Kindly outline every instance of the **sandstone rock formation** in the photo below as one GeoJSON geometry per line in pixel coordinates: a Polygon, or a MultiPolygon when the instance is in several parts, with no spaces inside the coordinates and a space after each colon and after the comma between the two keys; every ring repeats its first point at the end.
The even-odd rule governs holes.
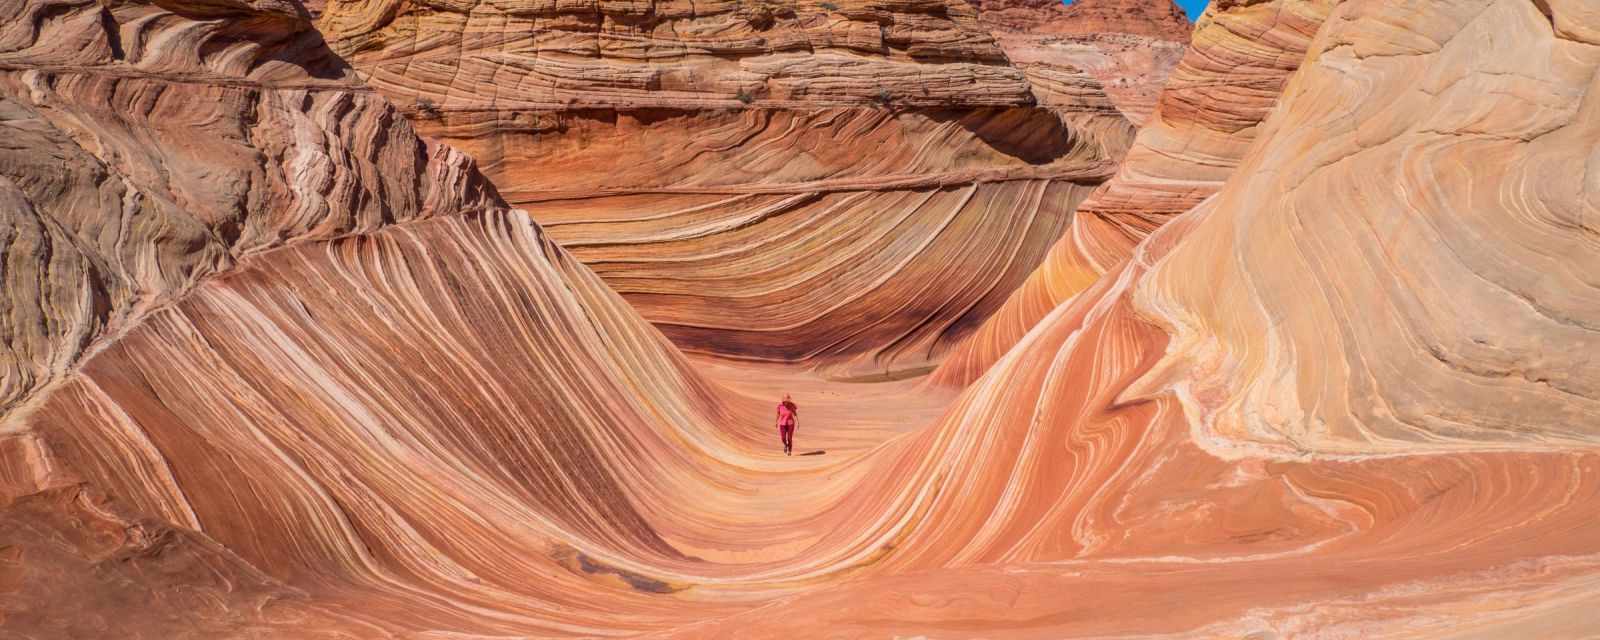
{"type": "MultiPolygon", "coordinates": [[[[943,420],[906,446],[928,484],[922,522],[884,563],[943,564],[944,569],[880,577],[800,597],[789,608],[827,613],[805,622],[858,635],[1000,629],[1017,637],[1340,637],[1583,637],[1595,623],[1597,542],[1584,531],[1600,497],[1595,376],[1586,357],[1600,311],[1592,284],[1570,276],[1591,272],[1596,230],[1583,222],[1594,205],[1578,178],[1553,167],[1581,165],[1596,139],[1593,99],[1600,40],[1577,28],[1579,9],[1494,1],[1409,7],[1352,1],[1335,8],[1251,151],[1219,194],[1142,241],[1124,263],[1048,316],[966,391],[943,420]],[[1511,49],[1480,47],[1491,29],[1511,49]],[[1520,280],[1538,263],[1542,278],[1520,280]]],[[[715,628],[773,638],[801,632],[803,624],[746,614],[715,628]]]]}
{"type": "Polygon", "coordinates": [[[1183,346],[1167,359],[1173,376],[1181,369],[1207,372],[1188,387],[1208,433],[1277,449],[1357,453],[1516,447],[1546,449],[1590,442],[1600,424],[1600,365],[1589,356],[1599,345],[1600,292],[1592,175],[1580,175],[1600,137],[1596,88],[1600,54],[1596,32],[1575,26],[1593,15],[1577,4],[1443,3],[1413,16],[1399,8],[1357,4],[1341,8],[1285,91],[1284,101],[1262,127],[1261,139],[1214,201],[1204,224],[1153,274],[1140,302],[1183,346]],[[1478,44],[1511,33],[1510,50],[1478,44]],[[1212,248],[1236,247],[1220,257],[1212,248]]]}
{"type": "Polygon", "coordinates": [[[1042,104],[1053,104],[1061,94],[1074,95],[1073,87],[1085,73],[1095,80],[1122,113],[1137,125],[1143,125],[1156,105],[1156,99],[1189,41],[1191,26],[1182,12],[1169,0],[1078,0],[1069,6],[1054,0],[971,0],[979,12],[980,21],[990,28],[1009,59],[1026,73],[1042,104]]]}
{"type": "Polygon", "coordinates": [[[512,1],[473,8],[451,5],[415,6],[393,0],[355,0],[329,4],[318,25],[335,49],[356,62],[377,89],[423,98],[438,97],[434,105],[445,113],[460,108],[608,107],[612,108],[738,106],[741,91],[763,104],[864,105],[885,99],[901,104],[942,107],[957,105],[1015,106],[1027,95],[1026,83],[976,23],[973,9],[955,0],[914,0],[907,2],[857,1],[838,6],[793,2],[634,3],[615,1],[562,5],[512,1]]]}
{"type": "Polygon", "coordinates": [[[1219,4],[1202,17],[1190,47],[1164,87],[1156,114],[1141,128],[1118,173],[1082,203],[1067,233],[1055,244],[1042,264],[973,338],[949,356],[934,379],[961,387],[976,378],[1056,306],[1076,295],[1127,259],[1136,243],[1170,219],[1193,208],[1219,190],[1257,138],[1262,120],[1273,110],[1289,77],[1297,70],[1313,37],[1335,4],[1324,0],[1276,0],[1262,3],[1219,4]]]}
{"type": "Polygon", "coordinates": [[[1143,36],[1158,40],[1188,41],[1191,26],[1183,11],[1170,0],[1074,0],[1068,3],[1051,0],[971,0],[985,22],[999,25],[1008,30],[1077,35],[1116,33],[1143,36]]]}
{"type": "MultiPolygon", "coordinates": [[[[890,637],[1587,637],[1599,623],[1600,541],[1592,529],[1600,494],[1600,376],[1590,358],[1600,322],[1593,176],[1579,172],[1595,149],[1600,35],[1579,3],[1479,0],[1414,4],[1350,0],[1322,10],[1274,106],[1264,106],[1212,195],[1140,235],[1098,279],[1048,312],[956,395],[914,382],[824,382],[800,364],[688,359],[610,284],[552,238],[649,264],[649,242],[603,243],[610,230],[709,235],[733,255],[751,243],[738,220],[793,205],[788,192],[518,195],[544,211],[516,211],[462,153],[421,140],[391,104],[346,73],[296,4],[29,4],[6,17],[0,75],[8,403],[0,420],[0,625],[18,637],[890,637]],[[769,446],[771,392],[795,387],[808,421],[802,433],[829,450],[786,458],[769,446]],[[657,209],[666,194],[712,214],[657,209]]],[[[791,227],[869,258],[910,248],[859,238],[896,232],[834,200],[837,216],[791,227]]],[[[1059,201],[1062,178],[1036,177],[967,183],[965,198],[1005,202],[1007,186],[1059,201]]],[[[1296,7],[1225,6],[1211,18],[1293,14],[1296,7]]],[[[890,185],[861,191],[937,200],[950,190],[890,185]]],[[[841,298],[873,283],[839,277],[819,284],[841,298]]],[[[1032,232],[963,237],[1025,244],[1032,232]]],[[[727,277],[762,267],[731,257],[727,277]]],[[[929,288],[922,297],[952,296],[965,286],[929,288]]],[[[679,181],[719,180],[686,168],[679,181]]]]}
{"type": "Polygon", "coordinates": [[[962,0],[649,4],[608,1],[572,6],[509,2],[464,9],[378,1],[331,3],[317,24],[376,90],[407,106],[419,131],[472,155],[513,205],[524,207],[683,349],[740,358],[807,363],[843,377],[901,376],[926,370],[1005,299],[1062,233],[1076,203],[1109,174],[1128,146],[1133,130],[1091,74],[1066,70],[1037,83],[1012,64],[962,0]]]}
{"type": "Polygon", "coordinates": [[[210,275],[226,271],[244,256],[292,242],[359,234],[392,222],[486,208],[495,200],[469,160],[453,150],[420,142],[394,109],[359,86],[320,42],[307,20],[281,5],[233,8],[230,20],[193,20],[144,4],[103,10],[89,5],[25,4],[8,6],[0,44],[0,213],[5,216],[6,292],[3,334],[10,354],[0,388],[0,407],[12,408],[149,313],[172,302],[210,275]]]}

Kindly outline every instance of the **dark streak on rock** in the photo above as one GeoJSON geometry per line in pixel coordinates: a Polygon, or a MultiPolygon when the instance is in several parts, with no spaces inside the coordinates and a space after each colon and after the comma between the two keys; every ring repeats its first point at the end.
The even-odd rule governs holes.
{"type": "Polygon", "coordinates": [[[594,574],[611,574],[620,578],[636,590],[644,592],[657,593],[671,593],[678,590],[674,588],[668,583],[597,562],[584,554],[578,553],[577,558],[579,566],[585,573],[594,574]]]}

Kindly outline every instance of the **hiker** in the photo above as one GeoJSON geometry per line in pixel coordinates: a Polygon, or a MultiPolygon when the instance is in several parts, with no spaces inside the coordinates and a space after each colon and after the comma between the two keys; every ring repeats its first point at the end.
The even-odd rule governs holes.
{"type": "Polygon", "coordinates": [[[781,401],[777,406],[777,424],[785,455],[791,455],[793,439],[797,418],[797,406],[792,400],[790,395],[786,393],[781,401]]]}

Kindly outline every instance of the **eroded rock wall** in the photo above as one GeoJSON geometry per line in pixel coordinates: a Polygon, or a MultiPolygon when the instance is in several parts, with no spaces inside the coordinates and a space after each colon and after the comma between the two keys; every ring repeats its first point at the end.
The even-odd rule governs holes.
{"type": "MultiPolygon", "coordinates": [[[[1580,4],[1499,0],[1411,5],[1355,0],[1334,6],[1232,172],[1211,197],[1148,233],[1080,293],[1055,306],[930,423],[846,456],[784,457],[772,452],[768,409],[712,386],[618,295],[521,212],[507,209],[459,156],[419,141],[380,99],[341,77],[310,79],[315,65],[237,67],[282,72],[270,79],[216,69],[132,72],[121,64],[7,59],[5,122],[24,143],[4,154],[13,238],[32,220],[35,242],[6,245],[7,268],[43,275],[7,282],[9,306],[60,304],[28,284],[66,273],[123,315],[40,347],[74,364],[5,418],[0,447],[0,599],[6,630],[36,636],[105,635],[164,637],[186,633],[272,637],[511,636],[805,637],[821,629],[846,636],[1209,637],[1352,635],[1391,637],[1583,637],[1596,625],[1600,546],[1591,526],[1600,491],[1593,362],[1595,207],[1583,167],[1600,137],[1592,111],[1600,44],[1580,4]],[[278,200],[247,188],[275,140],[258,122],[289,129],[311,164],[278,200]],[[143,116],[94,83],[112,80],[193,103],[143,116]],[[89,270],[116,255],[73,234],[128,238],[142,271],[89,270]],[[126,271],[160,303],[114,307],[135,284],[102,285],[126,271]],[[56,173],[37,158],[76,158],[88,168],[56,173]],[[79,184],[103,175],[125,186],[107,196],[79,184]],[[369,206],[379,189],[410,206],[369,206]],[[159,265],[200,264],[169,281],[159,265]],[[258,238],[250,252],[213,238],[258,238]]],[[[111,21],[199,35],[229,23],[123,4],[111,21]]],[[[26,24],[83,29],[90,44],[106,15],[86,3],[26,24]]],[[[607,224],[575,212],[567,233],[599,239],[607,224]]],[[[754,216],[785,204],[752,197],[718,205],[754,216]]],[[[256,50],[233,35],[202,51],[256,50]]]]}
{"type": "Polygon", "coordinates": [[[419,140],[399,112],[354,82],[303,19],[286,10],[239,9],[226,20],[196,20],[145,4],[105,9],[96,4],[9,4],[0,43],[0,209],[5,218],[5,305],[0,333],[9,349],[0,390],[0,407],[13,408],[152,310],[170,303],[207,277],[227,270],[244,255],[296,241],[325,239],[369,231],[394,222],[497,206],[499,202],[465,155],[419,140]]]}
{"type": "Polygon", "coordinates": [[[473,8],[369,2],[333,3],[317,24],[374,88],[404,105],[421,132],[474,156],[512,204],[525,207],[683,348],[722,356],[804,363],[842,377],[895,377],[925,371],[984,319],[1043,257],[1043,248],[1063,231],[1077,202],[1109,175],[1131,141],[1132,127],[1095,77],[1078,69],[1034,77],[1011,63],[969,4],[954,0],[853,2],[498,4],[473,8]],[[856,282],[871,290],[839,297],[828,282],[856,282]],[[728,264],[749,266],[739,278],[729,276],[728,264]],[[840,227],[832,211],[857,222],[840,227]]]}
{"type": "Polygon", "coordinates": [[[1597,140],[1596,69],[1600,67],[1600,40],[1579,25],[1592,14],[1581,4],[1469,3],[1439,3],[1414,13],[1374,3],[1345,6],[1317,40],[1257,145],[1213,201],[1215,214],[1158,270],[1140,296],[1143,308],[1173,331],[1182,348],[1168,360],[1173,369],[1204,371],[1189,392],[1209,434],[1289,451],[1368,453],[1490,447],[1551,447],[1590,442],[1600,424],[1600,372],[1593,358],[1600,312],[1593,176],[1587,169],[1597,140]],[[1492,37],[1504,48],[1479,46],[1492,37]]]}
{"type": "Polygon", "coordinates": [[[1051,0],[973,1],[982,23],[991,30],[1010,61],[1025,72],[1042,104],[1054,104],[1060,95],[1081,94],[1084,76],[1091,77],[1122,114],[1137,126],[1145,124],[1155,107],[1158,96],[1189,42],[1192,25],[1171,0],[1079,0],[1068,5],[1051,0]]]}
{"type": "Polygon", "coordinates": [[[1216,5],[1201,18],[1187,52],[1162,89],[1159,108],[1142,128],[1116,174],[1083,202],[1070,227],[1034,273],[962,348],[952,353],[935,379],[945,384],[963,385],[974,379],[1058,305],[1081,292],[1130,256],[1133,246],[1157,228],[1214,195],[1231,176],[1260,133],[1260,125],[1278,103],[1287,81],[1303,62],[1313,37],[1336,3],[1319,0],[1216,5]]]}

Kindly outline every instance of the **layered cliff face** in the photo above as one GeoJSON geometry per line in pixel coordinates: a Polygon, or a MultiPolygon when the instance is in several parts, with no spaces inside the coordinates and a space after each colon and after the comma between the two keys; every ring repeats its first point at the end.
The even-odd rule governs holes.
{"type": "Polygon", "coordinates": [[[946,0],[891,2],[860,0],[842,5],[789,2],[636,3],[611,1],[566,5],[514,0],[475,8],[454,5],[414,6],[394,0],[349,0],[327,4],[318,26],[337,51],[358,63],[376,88],[432,100],[441,111],[490,106],[502,109],[550,107],[739,107],[741,92],[764,104],[859,105],[881,100],[927,106],[971,105],[1016,106],[1027,96],[1027,85],[975,22],[973,11],[963,3],[946,0]]]}
{"type": "MultiPolygon", "coordinates": [[[[281,246],[368,232],[390,223],[487,209],[496,201],[464,155],[417,140],[398,113],[351,81],[339,59],[326,53],[299,7],[289,3],[191,7],[205,21],[140,4],[11,3],[0,9],[0,250],[4,255],[0,397],[0,626],[23,637],[165,637],[234,635],[274,614],[301,619],[313,629],[326,617],[304,605],[306,593],[259,570],[271,561],[242,558],[183,520],[139,508],[138,496],[178,488],[149,480],[163,456],[202,466],[213,461],[153,450],[145,440],[109,454],[108,462],[140,471],[125,482],[101,482],[58,448],[65,438],[96,436],[111,424],[108,414],[67,421],[52,393],[81,384],[77,367],[212,279],[235,269],[239,261],[281,246]]],[[[160,368],[203,389],[214,389],[210,371],[165,363],[160,368]]],[[[132,371],[114,371],[119,380],[134,381],[132,371]]]]}
{"type": "Polygon", "coordinates": [[[494,200],[468,159],[453,150],[420,142],[395,110],[350,79],[345,65],[323,47],[305,17],[286,7],[215,9],[231,18],[205,22],[137,3],[104,11],[96,6],[25,3],[8,6],[0,44],[0,215],[6,215],[4,337],[8,350],[0,407],[14,408],[40,386],[66,373],[80,357],[246,255],[290,242],[361,233],[392,222],[489,207],[494,200]]]}
{"type": "Polygon", "coordinates": [[[886,562],[943,564],[941,569],[880,577],[796,598],[788,607],[824,613],[803,623],[739,615],[713,630],[783,638],[813,624],[859,636],[1003,628],[1014,637],[1518,637],[1584,637],[1595,624],[1597,542],[1585,525],[1600,498],[1600,463],[1589,353],[1600,308],[1593,290],[1594,208],[1584,176],[1555,169],[1583,165],[1599,137],[1592,114],[1600,40],[1582,28],[1583,8],[1513,2],[1440,3],[1401,7],[1381,2],[1345,2],[1333,10],[1250,151],[1217,195],[1151,234],[1082,294],[1055,309],[966,391],[943,420],[908,446],[929,484],[927,518],[886,562]]]}
{"type": "Polygon", "coordinates": [[[1077,35],[1116,33],[1142,36],[1165,41],[1188,41],[1191,26],[1183,11],[1169,0],[1075,0],[1069,3],[1052,0],[971,0],[985,22],[999,25],[1008,30],[1077,35]]]}
{"type": "MultiPolygon", "coordinates": [[[[0,606],[7,630],[33,637],[309,636],[442,627],[529,630],[577,623],[514,606],[498,624],[480,621],[470,600],[540,600],[459,559],[478,544],[506,545],[487,558],[538,556],[515,580],[557,593],[588,583],[528,578],[604,555],[586,546],[633,545],[679,559],[631,510],[623,486],[661,485],[617,479],[601,452],[637,435],[683,443],[662,426],[710,423],[726,409],[667,343],[585,269],[549,242],[524,213],[508,209],[463,154],[418,138],[398,110],[346,74],[299,11],[246,7],[26,4],[7,17],[0,81],[0,215],[5,215],[6,403],[0,434],[0,606]]],[[[742,437],[700,427],[693,441],[715,450],[742,437]]]]}
{"type": "Polygon", "coordinates": [[[1042,104],[1053,104],[1059,95],[1071,95],[1074,80],[1086,74],[1096,81],[1123,115],[1137,125],[1144,125],[1154,109],[1158,95],[1189,42],[1191,26],[1181,10],[1169,0],[1079,0],[1068,5],[1052,0],[972,0],[982,23],[991,30],[1009,59],[1026,73],[1042,104]]]}
{"type": "Polygon", "coordinates": [[[1128,258],[1136,244],[1157,228],[1215,194],[1230,177],[1259,134],[1260,124],[1277,104],[1289,77],[1298,69],[1313,38],[1335,2],[1290,0],[1255,3],[1220,3],[1208,10],[1198,25],[1189,48],[1161,91],[1159,106],[1149,122],[1142,127],[1116,175],[1083,202],[1069,228],[1042,263],[971,339],[951,354],[934,379],[946,384],[962,386],[975,379],[1055,307],[1076,295],[1128,258]]]}
{"type": "Polygon", "coordinates": [[[1042,258],[1045,247],[1062,233],[1077,202],[1113,171],[1133,131],[1093,75],[1067,70],[1039,83],[1010,63],[970,6],[957,0],[851,2],[593,3],[572,6],[513,2],[466,8],[374,2],[332,2],[317,24],[374,88],[405,106],[420,131],[474,156],[512,204],[531,210],[557,240],[595,270],[680,346],[692,351],[751,359],[807,363],[843,377],[899,376],[927,369],[991,312],[1042,258]]]}
{"type": "MultiPolygon", "coordinates": [[[[1051,309],[954,398],[907,381],[878,384],[820,382],[800,365],[690,360],[579,259],[551,240],[563,226],[578,250],[632,248],[648,264],[648,243],[605,243],[605,233],[660,224],[616,217],[654,203],[652,193],[576,198],[572,210],[514,211],[461,154],[422,141],[392,106],[341,71],[296,6],[29,5],[13,16],[1,78],[3,146],[7,330],[15,398],[0,423],[0,608],[5,631],[27,637],[888,637],[1587,637],[1599,622],[1600,542],[1592,528],[1600,493],[1600,390],[1594,387],[1596,205],[1583,167],[1600,139],[1594,101],[1600,41],[1581,5],[1500,0],[1412,5],[1351,0],[1328,11],[1214,194],[1140,238],[1083,291],[1051,309]],[[800,457],[774,452],[768,389],[794,385],[802,410],[800,457]]],[[[749,243],[738,222],[795,196],[757,192],[690,204],[719,212],[658,228],[749,243]]],[[[838,203],[809,241],[895,233],[838,203]]],[[[834,298],[857,293],[875,280],[826,280],[834,298]]],[[[856,255],[906,255],[915,251],[889,240],[856,255]]],[[[962,197],[1001,199],[987,180],[962,197]]],[[[763,266],[728,258],[728,277],[763,266]]],[[[1021,181],[1047,200],[1051,179],[1021,181]]]]}
{"type": "Polygon", "coordinates": [[[1592,14],[1580,5],[1489,2],[1436,6],[1419,15],[1360,4],[1346,8],[1320,38],[1236,176],[1212,201],[1215,213],[1152,277],[1139,299],[1183,347],[1170,366],[1207,372],[1189,391],[1209,434],[1290,451],[1361,453],[1514,446],[1544,449],[1591,442],[1600,423],[1600,369],[1589,355],[1600,345],[1600,298],[1593,176],[1584,170],[1600,137],[1595,88],[1600,55],[1595,32],[1581,26],[1592,14]],[[1513,54],[1476,45],[1507,34],[1513,54]]]}

